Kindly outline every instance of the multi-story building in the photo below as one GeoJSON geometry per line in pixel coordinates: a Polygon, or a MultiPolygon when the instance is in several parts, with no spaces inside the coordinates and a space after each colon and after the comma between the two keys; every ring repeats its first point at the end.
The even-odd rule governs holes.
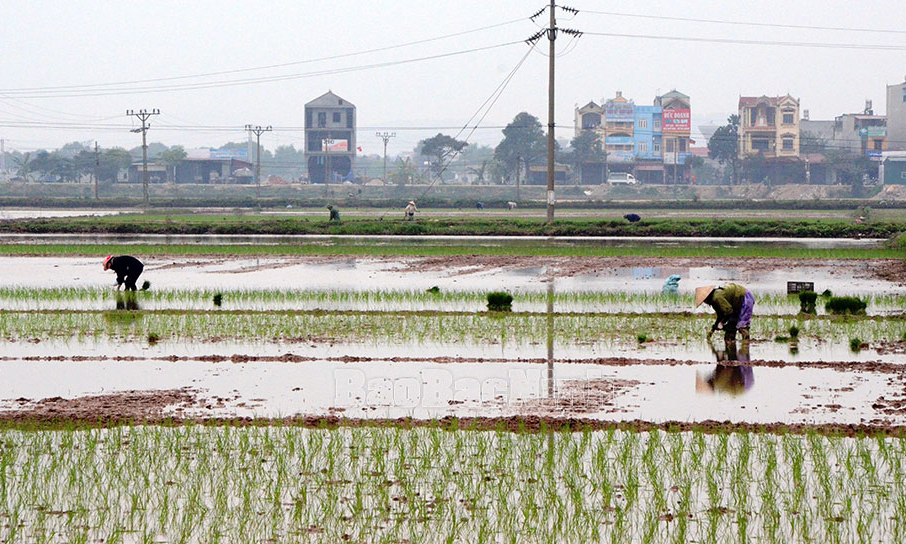
{"type": "Polygon", "coordinates": [[[674,90],[656,97],[652,106],[637,105],[617,91],[615,96],[599,105],[593,101],[575,110],[575,134],[593,130],[601,141],[606,152],[606,164],[585,164],[581,166],[583,183],[598,183],[606,177],[606,170],[618,172],[631,172],[643,182],[658,183],[688,180],[688,168],[684,166],[690,156],[691,110],[689,96],[674,90]],[[669,180],[665,174],[666,164],[671,164],[669,180]]]}
{"type": "MultiPolygon", "coordinates": [[[[575,109],[574,137],[584,132],[592,131],[603,145],[605,140],[604,123],[604,107],[591,100],[584,106],[575,109]]],[[[606,162],[603,158],[599,160],[585,162],[577,167],[576,174],[581,184],[598,184],[604,182],[606,178],[606,162]]]]}
{"type": "Polygon", "coordinates": [[[688,180],[690,173],[687,163],[691,156],[691,102],[689,96],[675,90],[669,92],[655,98],[654,104],[662,109],[662,143],[663,163],[665,167],[665,176],[672,176],[672,182],[676,183],[688,180]]]}
{"type": "Polygon", "coordinates": [[[777,97],[739,97],[739,158],[760,154],[767,159],[789,158],[797,159],[799,155],[799,101],[789,95],[777,97]]]}
{"type": "Polygon", "coordinates": [[[906,151],[906,80],[903,82],[887,86],[886,108],[887,124],[887,146],[889,150],[906,151]]]}
{"type": "Polygon", "coordinates": [[[305,154],[311,183],[323,183],[329,180],[338,181],[351,177],[356,155],[356,109],[353,104],[329,91],[319,97],[305,104],[305,154]]]}
{"type": "Polygon", "coordinates": [[[865,110],[861,113],[840,115],[835,118],[834,123],[833,146],[835,150],[845,150],[852,154],[876,159],[880,159],[882,152],[887,150],[887,116],[874,115],[871,106],[871,101],[867,101],[865,110]]]}
{"type": "Polygon", "coordinates": [[[623,97],[621,91],[617,91],[615,97],[606,101],[604,105],[604,147],[607,154],[607,161],[612,170],[619,171],[631,171],[635,157],[634,138],[635,117],[633,101],[623,97]]]}
{"type": "Polygon", "coordinates": [[[634,111],[634,129],[633,140],[635,160],[634,176],[642,182],[651,183],[662,183],[664,176],[664,167],[662,149],[662,108],[658,105],[646,106],[636,105],[634,111]]]}

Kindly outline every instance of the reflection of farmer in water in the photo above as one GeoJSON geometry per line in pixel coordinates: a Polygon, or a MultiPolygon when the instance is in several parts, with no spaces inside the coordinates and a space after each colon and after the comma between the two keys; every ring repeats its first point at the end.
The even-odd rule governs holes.
{"type": "Polygon", "coordinates": [[[738,352],[735,339],[725,342],[725,350],[719,352],[709,340],[711,349],[717,360],[717,365],[711,374],[704,376],[696,373],[696,391],[700,393],[724,393],[732,395],[739,395],[750,389],[754,383],[754,375],[752,367],[747,365],[750,359],[749,352],[749,341],[743,338],[738,352]],[[737,361],[742,365],[729,365],[721,363],[737,361]]]}
{"type": "Polygon", "coordinates": [[[143,270],[143,263],[136,258],[128,255],[118,256],[108,255],[103,262],[103,270],[113,270],[116,274],[116,285],[117,291],[124,284],[126,291],[136,291],[136,282],[143,270]]]}
{"type": "Polygon", "coordinates": [[[749,337],[749,330],[754,304],[754,297],[751,292],[740,285],[731,283],[723,287],[707,286],[695,288],[695,307],[700,306],[703,302],[709,304],[716,313],[716,320],[708,334],[709,339],[714,331],[723,329],[726,341],[735,340],[737,329],[746,341],[749,337]]]}

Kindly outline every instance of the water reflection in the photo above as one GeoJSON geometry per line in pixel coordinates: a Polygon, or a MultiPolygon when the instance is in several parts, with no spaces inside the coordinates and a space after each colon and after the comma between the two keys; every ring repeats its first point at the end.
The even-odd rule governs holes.
{"type": "Polygon", "coordinates": [[[122,292],[117,291],[116,296],[116,309],[119,310],[135,311],[140,309],[137,298],[137,295],[135,291],[128,291],[122,292]]]}
{"type": "Polygon", "coordinates": [[[696,373],[696,391],[701,394],[726,394],[734,396],[740,395],[751,389],[754,383],[754,377],[753,368],[747,364],[750,360],[749,345],[748,339],[743,339],[737,347],[737,340],[725,340],[722,350],[715,347],[714,343],[709,341],[709,344],[717,362],[715,369],[709,373],[696,373]],[[728,362],[737,362],[742,364],[729,365],[728,362]]]}

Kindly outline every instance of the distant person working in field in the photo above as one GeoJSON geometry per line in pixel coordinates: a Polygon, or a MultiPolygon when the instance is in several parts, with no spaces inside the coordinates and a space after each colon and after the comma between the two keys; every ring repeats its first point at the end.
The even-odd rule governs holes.
{"type": "Polygon", "coordinates": [[[410,201],[404,209],[407,220],[412,221],[415,214],[418,210],[414,201],[410,201]]]}
{"type": "Polygon", "coordinates": [[[116,274],[116,289],[125,284],[125,291],[136,291],[136,282],[143,270],[143,263],[136,258],[128,255],[116,256],[108,255],[103,262],[103,266],[104,270],[113,270],[116,274]]]}
{"type": "Polygon", "coordinates": [[[329,222],[340,222],[340,215],[338,209],[332,205],[328,205],[327,208],[329,211],[329,222]]]}
{"type": "Polygon", "coordinates": [[[726,341],[735,341],[737,329],[745,340],[749,339],[749,328],[752,316],[754,304],[754,297],[752,293],[740,285],[732,283],[722,287],[706,286],[695,288],[695,308],[705,303],[709,304],[716,313],[716,320],[708,334],[709,338],[717,330],[723,329],[726,341]]]}

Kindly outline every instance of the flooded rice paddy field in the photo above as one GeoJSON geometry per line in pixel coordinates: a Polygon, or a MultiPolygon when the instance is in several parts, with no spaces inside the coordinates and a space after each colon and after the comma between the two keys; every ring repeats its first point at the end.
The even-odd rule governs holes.
{"type": "Polygon", "coordinates": [[[901,541],[906,533],[906,440],[901,433],[906,420],[906,287],[885,273],[889,261],[839,262],[703,259],[214,257],[146,258],[150,290],[130,298],[116,293],[94,257],[0,257],[0,531],[0,542],[338,542],[549,542],[553,541],[678,542],[901,541]],[[741,281],[758,296],[751,341],[726,342],[705,337],[713,316],[692,306],[691,290],[699,284],[741,281]],[[785,294],[786,280],[814,281],[816,289],[861,296],[868,302],[867,316],[827,316],[820,298],[817,316],[799,316],[798,299],[785,294]],[[514,313],[487,313],[484,295],[495,288],[514,293],[514,313]],[[663,295],[659,288],[671,273],[682,276],[678,295],[663,295]]]}

